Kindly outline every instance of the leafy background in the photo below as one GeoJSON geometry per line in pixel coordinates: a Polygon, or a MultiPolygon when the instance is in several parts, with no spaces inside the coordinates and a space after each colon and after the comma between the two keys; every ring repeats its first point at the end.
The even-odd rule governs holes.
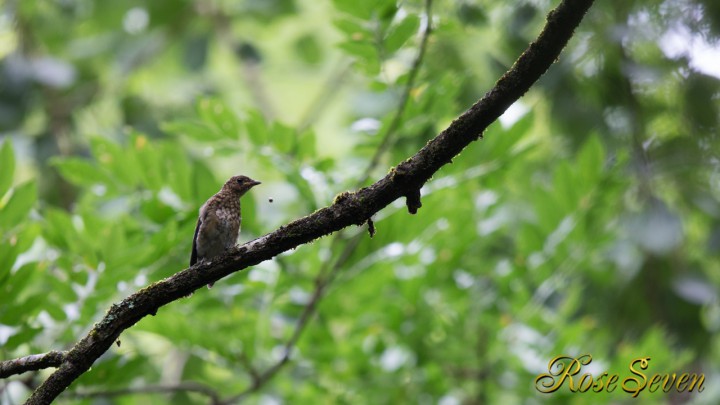
{"type": "MultiPolygon", "coordinates": [[[[207,386],[224,399],[246,392],[249,403],[347,402],[362,403],[666,403],[714,404],[720,400],[720,166],[718,158],[719,73],[702,60],[718,58],[720,8],[714,0],[616,1],[597,1],[561,58],[528,94],[423,189],[423,208],[410,217],[400,201],[377,214],[374,239],[361,227],[303,246],[174,303],[134,326],[57,403],[132,403],[148,400],[176,403],[207,403],[208,397],[196,392],[138,393],[143,387],[191,382],[207,386]],[[630,359],[651,356],[649,373],[704,372],[705,391],[688,395],[642,392],[636,400],[618,389],[612,394],[537,393],[533,380],[557,354],[593,354],[593,371],[626,374],[630,359]],[[260,387],[252,388],[253,374],[276,364],[316,289],[318,278],[331,271],[334,275],[284,368],[260,387]]],[[[485,92],[537,34],[554,1],[434,1],[427,52],[414,69],[428,18],[422,1],[177,0],[173,1],[7,0],[0,7],[0,355],[4,359],[69,347],[116,301],[187,266],[197,209],[230,175],[244,173],[264,183],[244,199],[242,243],[330,203],[338,193],[372,181],[419,148],[485,92]]],[[[0,404],[21,402],[52,370],[5,379],[0,386],[0,404]]]]}

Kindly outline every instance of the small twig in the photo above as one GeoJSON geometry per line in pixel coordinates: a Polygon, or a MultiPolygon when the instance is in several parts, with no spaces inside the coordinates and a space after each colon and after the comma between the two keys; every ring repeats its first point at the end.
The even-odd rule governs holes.
{"type": "Polygon", "coordinates": [[[432,31],[432,0],[426,0],[424,10],[426,21],[425,29],[423,31],[418,53],[409,71],[407,82],[402,93],[395,113],[390,124],[383,135],[379,145],[369,163],[362,178],[359,183],[362,184],[366,182],[379,163],[382,156],[387,150],[391,146],[394,136],[400,125],[419,71],[425,55],[429,37],[432,31]]]}
{"type": "Polygon", "coordinates": [[[0,378],[5,378],[12,375],[21,374],[28,371],[34,371],[52,367],[59,367],[66,358],[68,351],[52,351],[46,353],[30,355],[15,359],[7,360],[0,362],[0,378]]]}
{"type": "Polygon", "coordinates": [[[197,8],[209,16],[215,28],[215,32],[221,43],[225,45],[237,58],[240,62],[241,71],[243,80],[256,106],[266,120],[271,120],[276,116],[274,107],[271,102],[265,87],[262,82],[260,65],[259,61],[253,58],[244,57],[238,53],[242,46],[241,42],[236,40],[232,32],[231,25],[229,17],[213,5],[208,5],[210,2],[198,2],[197,8]]]}
{"type": "Polygon", "coordinates": [[[300,120],[296,130],[300,133],[311,126],[317,120],[321,113],[339,93],[338,89],[343,82],[345,77],[353,64],[343,60],[338,63],[336,71],[330,74],[326,82],[322,87],[320,92],[310,104],[300,120]]]}
{"type": "MultiPolygon", "coordinates": [[[[317,309],[318,304],[323,297],[325,292],[337,275],[339,271],[351,256],[360,242],[362,238],[357,235],[348,242],[328,273],[328,265],[324,265],[321,269],[315,281],[316,286],[310,299],[306,305],[293,331],[293,333],[284,346],[282,355],[278,361],[259,375],[251,375],[253,382],[251,386],[245,390],[227,399],[221,401],[221,404],[232,404],[240,401],[263,387],[290,359],[293,350],[317,309]]],[[[332,263],[327,261],[326,264],[332,263]]]]}
{"type": "Polygon", "coordinates": [[[375,226],[373,221],[372,218],[368,218],[367,223],[368,227],[368,231],[370,238],[373,238],[376,232],[375,226]]]}
{"type": "MultiPolygon", "coordinates": [[[[631,141],[634,166],[638,179],[640,199],[646,202],[654,200],[655,196],[652,183],[652,166],[650,159],[644,146],[644,137],[647,132],[644,126],[645,121],[642,116],[643,113],[642,106],[633,90],[633,85],[627,73],[620,76],[618,89],[627,106],[631,120],[631,141]]],[[[621,41],[617,45],[620,56],[620,61],[623,65],[630,66],[633,62],[627,52],[621,41]]]]}
{"type": "Polygon", "coordinates": [[[250,359],[247,356],[245,352],[241,352],[239,356],[239,360],[246,369],[251,378],[253,386],[257,384],[261,377],[256,367],[252,363],[250,359]]]}
{"type": "Polygon", "coordinates": [[[190,392],[201,394],[210,398],[211,404],[216,405],[220,404],[221,400],[219,394],[213,389],[205,385],[190,381],[188,382],[181,382],[177,384],[168,384],[150,385],[139,387],[131,387],[112,390],[82,391],[75,391],[68,394],[77,398],[111,397],[127,395],[132,395],[154,393],[167,393],[190,392]]]}

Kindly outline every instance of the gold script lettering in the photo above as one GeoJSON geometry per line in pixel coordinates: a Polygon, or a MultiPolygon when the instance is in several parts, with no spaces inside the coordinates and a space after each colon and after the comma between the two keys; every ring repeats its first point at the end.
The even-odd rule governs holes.
{"type": "MultiPolygon", "coordinates": [[[[583,366],[589,364],[592,360],[592,356],[588,354],[576,358],[565,356],[559,356],[552,359],[548,364],[548,373],[539,375],[535,381],[536,388],[539,392],[546,393],[551,393],[556,391],[562,386],[566,379],[568,379],[569,389],[574,392],[577,390],[573,381],[573,376],[579,373],[583,366]],[[567,360],[571,361],[567,364],[562,362],[567,360]]],[[[592,379],[589,384],[592,385],[592,379]]]]}
{"type": "Polygon", "coordinates": [[[634,366],[636,363],[640,363],[639,365],[640,369],[644,370],[647,369],[649,360],[652,359],[649,357],[635,359],[631,362],[629,367],[631,372],[638,376],[642,378],[642,383],[639,378],[629,377],[625,378],[622,383],[622,388],[625,392],[632,393],[633,397],[637,397],[637,395],[645,389],[647,384],[647,378],[642,372],[635,369],[634,366]],[[634,383],[635,388],[631,388],[631,383],[634,383]]]}
{"type": "Polygon", "coordinates": [[[701,392],[704,390],[703,383],[705,379],[704,373],[699,375],[692,373],[690,379],[691,377],[691,382],[688,388],[688,392],[692,392],[696,385],[697,383],[697,392],[701,392]]]}

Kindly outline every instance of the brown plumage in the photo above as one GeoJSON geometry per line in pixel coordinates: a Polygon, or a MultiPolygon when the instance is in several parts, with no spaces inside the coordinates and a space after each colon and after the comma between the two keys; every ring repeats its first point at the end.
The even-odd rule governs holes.
{"type": "MultiPolygon", "coordinates": [[[[241,224],[241,211],[240,198],[251,188],[261,183],[244,176],[233,176],[226,182],[218,193],[209,198],[200,209],[194,236],[190,262],[191,266],[200,261],[213,258],[222,254],[236,244],[241,224]]],[[[212,287],[214,283],[209,283],[208,288],[212,287]]]]}

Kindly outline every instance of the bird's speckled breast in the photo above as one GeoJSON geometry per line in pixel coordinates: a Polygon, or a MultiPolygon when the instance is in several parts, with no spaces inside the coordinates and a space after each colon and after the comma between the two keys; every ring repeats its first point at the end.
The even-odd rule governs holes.
{"type": "Polygon", "coordinates": [[[216,209],[216,215],[218,219],[224,222],[227,221],[231,222],[239,220],[238,208],[230,208],[221,206],[216,209]]]}
{"type": "Polygon", "coordinates": [[[240,223],[241,219],[239,214],[240,206],[239,202],[236,204],[225,204],[217,207],[215,211],[217,217],[219,221],[219,231],[221,242],[227,248],[234,246],[236,242],[240,228],[240,223]]]}

